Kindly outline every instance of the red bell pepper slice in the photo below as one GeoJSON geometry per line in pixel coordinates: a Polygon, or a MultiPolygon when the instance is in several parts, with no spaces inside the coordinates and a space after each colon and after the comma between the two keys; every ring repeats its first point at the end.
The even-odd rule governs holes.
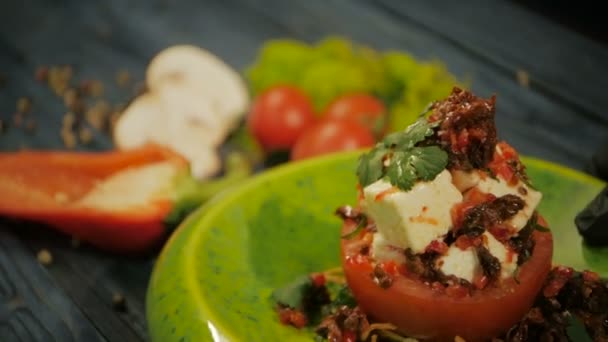
{"type": "Polygon", "coordinates": [[[60,152],[41,152],[27,151],[11,153],[0,153],[0,215],[39,222],[48,224],[65,233],[104,249],[120,252],[137,252],[145,250],[157,244],[165,234],[164,220],[173,209],[174,201],[168,193],[165,198],[154,197],[151,201],[124,208],[113,208],[90,206],[85,206],[79,201],[101,182],[122,171],[161,162],[169,162],[178,169],[187,170],[187,163],[183,158],[167,149],[152,144],[141,148],[132,150],[94,153],[60,152]]]}

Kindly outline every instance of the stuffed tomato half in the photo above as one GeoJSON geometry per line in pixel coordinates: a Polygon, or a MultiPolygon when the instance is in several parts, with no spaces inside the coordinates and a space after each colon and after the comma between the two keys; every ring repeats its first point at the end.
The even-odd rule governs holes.
{"type": "Polygon", "coordinates": [[[542,226],[536,208],[543,196],[531,185],[516,151],[504,142],[498,142],[494,120],[494,97],[486,101],[456,88],[449,98],[432,106],[430,116],[421,118],[403,132],[395,133],[360,158],[357,172],[360,184],[359,208],[342,211],[345,222],[342,243],[342,262],[348,284],[361,309],[375,320],[394,324],[402,334],[423,339],[452,340],[457,336],[472,341],[489,339],[507,331],[530,309],[551,268],[552,238],[547,228],[542,226]]]}

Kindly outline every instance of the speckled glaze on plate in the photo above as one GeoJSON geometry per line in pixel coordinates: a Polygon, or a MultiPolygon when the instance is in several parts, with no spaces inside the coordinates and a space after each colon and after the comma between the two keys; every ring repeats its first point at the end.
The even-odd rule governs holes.
{"type": "MultiPolygon", "coordinates": [[[[359,152],[333,155],[308,161],[281,166],[260,174],[241,186],[217,197],[188,218],[173,235],[164,248],[156,263],[147,294],[147,317],[151,339],[156,342],[187,341],[312,341],[312,334],[296,330],[279,324],[269,297],[272,290],[301,274],[322,270],[339,265],[339,232],[342,222],[332,214],[337,206],[355,203],[356,197],[354,169],[359,152]]],[[[540,160],[525,158],[524,162],[534,185],[545,194],[540,209],[555,235],[554,262],[570,265],[578,269],[593,269],[608,277],[608,250],[592,250],[583,246],[573,223],[574,215],[604,187],[602,182],[572,170],[540,160]]]]}

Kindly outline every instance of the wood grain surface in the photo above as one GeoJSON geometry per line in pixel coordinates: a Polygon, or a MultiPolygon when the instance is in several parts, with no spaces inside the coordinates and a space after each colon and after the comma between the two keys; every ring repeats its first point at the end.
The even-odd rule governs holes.
{"type": "MultiPolygon", "coordinates": [[[[38,65],[71,64],[78,79],[99,79],[106,85],[104,97],[112,104],[126,103],[133,95],[132,87],[123,90],[114,83],[118,70],[127,69],[135,82],[142,79],[147,62],[156,53],[169,45],[187,43],[204,46],[241,71],[252,62],[260,45],[268,39],[289,37],[313,42],[328,35],[340,35],[381,50],[396,49],[407,51],[422,59],[436,58],[445,62],[449,70],[460,77],[470,79],[473,90],[484,96],[498,95],[498,123],[501,136],[525,154],[553,161],[584,171],[594,151],[608,141],[608,97],[603,94],[608,87],[608,49],[509,2],[475,0],[464,6],[459,2],[399,1],[395,0],[353,1],[210,0],[96,1],[82,0],[9,0],[0,2],[0,77],[6,81],[0,88],[0,119],[11,124],[17,98],[29,95],[33,100],[32,116],[37,122],[36,132],[28,134],[23,128],[11,127],[0,138],[0,150],[9,151],[24,148],[56,149],[63,148],[59,133],[66,106],[50,90],[33,79],[38,65]],[[529,74],[529,86],[522,86],[516,79],[517,71],[529,74]]],[[[86,246],[72,247],[70,238],[53,232],[46,227],[0,220],[0,341],[142,341],[147,339],[144,304],[145,292],[155,253],[138,258],[108,255],[86,246]],[[53,264],[43,267],[35,257],[41,248],[49,250],[53,256],[53,264]],[[116,293],[126,298],[126,311],[116,311],[111,300],[116,293]]],[[[113,147],[108,135],[96,134],[92,144],[77,149],[105,150],[113,147]]]]}

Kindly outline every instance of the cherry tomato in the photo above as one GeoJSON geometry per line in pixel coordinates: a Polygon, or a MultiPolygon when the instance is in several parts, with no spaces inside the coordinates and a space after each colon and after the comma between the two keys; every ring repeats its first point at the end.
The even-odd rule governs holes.
{"type": "Polygon", "coordinates": [[[291,148],[300,134],[315,122],[315,117],[313,108],[311,102],[305,94],[296,88],[291,86],[277,86],[269,89],[258,96],[254,102],[251,112],[248,118],[248,125],[249,129],[256,139],[266,151],[278,150],[291,148]]]}
{"type": "Polygon", "coordinates": [[[318,123],[305,131],[297,140],[292,150],[291,155],[291,160],[299,160],[330,153],[342,151],[354,150],[365,147],[371,147],[374,143],[374,138],[370,131],[364,127],[354,122],[348,121],[325,120],[318,123]]]}
{"type": "Polygon", "coordinates": [[[357,122],[368,128],[371,132],[383,132],[385,124],[384,116],[386,112],[386,108],[382,102],[376,98],[367,94],[350,94],[338,98],[329,104],[322,117],[329,119],[344,120],[352,120],[357,122]]]}
{"type": "MultiPolygon", "coordinates": [[[[454,336],[459,336],[468,341],[481,341],[488,340],[506,331],[523,317],[533,304],[535,298],[541,289],[544,281],[550,270],[553,246],[551,233],[535,231],[533,236],[535,245],[531,258],[521,266],[516,282],[513,278],[503,280],[500,285],[488,285],[483,289],[475,290],[472,295],[455,295],[448,291],[441,292],[422,282],[402,275],[397,275],[389,288],[384,289],[377,285],[369,274],[372,267],[366,258],[359,258],[360,242],[357,238],[350,239],[342,239],[341,246],[343,267],[348,284],[360,307],[378,322],[388,322],[397,326],[400,332],[415,338],[443,341],[454,341],[454,336]]],[[[346,223],[343,229],[343,235],[354,229],[354,223],[346,223]]]]}

